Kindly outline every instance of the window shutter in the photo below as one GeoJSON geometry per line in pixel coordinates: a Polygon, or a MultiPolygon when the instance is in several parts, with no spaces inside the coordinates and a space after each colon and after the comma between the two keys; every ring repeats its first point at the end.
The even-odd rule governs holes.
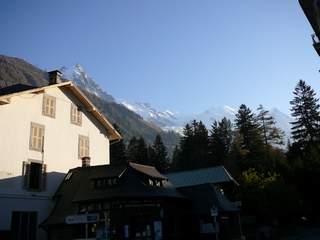
{"type": "Polygon", "coordinates": [[[82,156],[82,138],[83,137],[79,136],[78,141],[78,157],[81,158],[82,156]]]}
{"type": "Polygon", "coordinates": [[[30,171],[30,164],[28,162],[24,161],[23,164],[23,188],[28,189],[29,185],[29,181],[30,177],[29,179],[30,171]]]}
{"type": "Polygon", "coordinates": [[[50,105],[50,115],[53,116],[54,116],[54,100],[52,99],[49,101],[50,105]]]}
{"type": "Polygon", "coordinates": [[[78,122],[79,125],[82,125],[82,116],[81,111],[77,108],[78,122]]]}
{"type": "Polygon", "coordinates": [[[43,95],[43,99],[42,108],[42,114],[45,115],[46,111],[46,100],[45,95],[43,95]]]}
{"type": "Polygon", "coordinates": [[[84,140],[85,142],[85,147],[84,145],[85,152],[84,154],[87,158],[89,155],[89,138],[85,138],[84,140]]]}
{"type": "Polygon", "coordinates": [[[72,105],[71,103],[70,112],[70,122],[73,123],[73,110],[72,105]]]}
{"type": "Polygon", "coordinates": [[[46,186],[47,174],[47,166],[46,164],[42,164],[42,168],[41,181],[41,190],[44,191],[46,190],[46,186]]]}

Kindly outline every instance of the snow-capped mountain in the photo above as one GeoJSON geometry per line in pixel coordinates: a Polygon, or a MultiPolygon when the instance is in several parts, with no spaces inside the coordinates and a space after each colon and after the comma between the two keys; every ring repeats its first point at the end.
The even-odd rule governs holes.
{"type": "Polygon", "coordinates": [[[140,103],[136,102],[134,103],[130,103],[126,101],[123,101],[119,100],[120,103],[130,110],[136,113],[142,117],[146,120],[154,123],[160,127],[163,128],[170,126],[172,126],[177,125],[177,121],[179,120],[180,115],[178,112],[174,112],[167,110],[163,111],[159,111],[154,108],[148,103],[140,103]]]}
{"type": "Polygon", "coordinates": [[[194,114],[182,113],[168,110],[162,111],[157,110],[148,103],[140,103],[136,102],[134,103],[130,103],[126,101],[120,101],[121,105],[122,104],[132,111],[138,114],[142,117],[147,121],[155,123],[162,128],[166,130],[174,130],[181,131],[185,125],[185,124],[193,120],[193,119],[200,120],[209,128],[215,120],[220,121],[224,116],[233,121],[235,117],[236,110],[228,106],[218,107],[213,107],[203,112],[198,114],[194,114]]]}
{"type": "Polygon", "coordinates": [[[70,68],[64,66],[60,68],[60,70],[63,74],[63,78],[71,80],[75,82],[78,86],[95,95],[101,98],[106,101],[110,102],[114,102],[115,100],[112,96],[105,91],[101,89],[99,85],[89,76],[81,65],[77,64],[76,65],[70,68]]]}
{"type": "MultiPolygon", "coordinates": [[[[116,100],[104,90],[89,76],[81,65],[78,64],[70,68],[64,67],[60,69],[63,73],[63,77],[74,81],[78,86],[108,102],[116,102],[123,105],[123,106],[139,115],[145,120],[154,124],[167,131],[172,130],[181,133],[184,125],[194,119],[201,120],[209,129],[215,120],[218,121],[225,117],[233,121],[234,121],[237,109],[227,106],[218,106],[212,107],[205,111],[200,113],[181,113],[176,111],[166,110],[162,111],[158,110],[148,103],[141,103],[137,102],[131,103],[124,100],[116,100]]],[[[290,135],[290,123],[292,118],[278,109],[274,108],[270,110],[270,114],[275,118],[278,127],[284,130],[288,139],[290,135]]]]}
{"type": "MultiPolygon", "coordinates": [[[[224,116],[232,121],[234,121],[237,111],[238,110],[229,106],[225,106],[213,107],[201,113],[195,114],[186,114],[168,110],[162,111],[157,110],[148,103],[130,103],[126,101],[120,101],[124,106],[138,114],[145,120],[156,124],[165,130],[173,130],[181,133],[183,128],[186,124],[194,119],[201,120],[209,129],[215,120],[220,121],[224,116]]],[[[290,135],[290,123],[292,120],[292,118],[276,108],[270,109],[270,115],[273,116],[277,123],[277,127],[281,128],[285,133],[288,139],[290,135]]]]}

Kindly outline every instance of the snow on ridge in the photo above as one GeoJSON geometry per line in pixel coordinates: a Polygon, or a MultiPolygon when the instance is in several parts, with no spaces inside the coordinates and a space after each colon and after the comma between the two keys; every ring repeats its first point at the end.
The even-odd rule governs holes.
{"type": "Polygon", "coordinates": [[[231,114],[236,114],[237,112],[237,110],[229,106],[226,105],[222,108],[226,109],[224,110],[228,112],[231,114]]]}
{"type": "MultiPolygon", "coordinates": [[[[156,124],[160,127],[165,131],[173,131],[177,132],[181,134],[185,124],[190,122],[194,119],[201,120],[209,129],[214,121],[220,121],[224,117],[232,121],[234,121],[237,111],[236,109],[226,105],[224,106],[214,106],[203,112],[198,114],[186,114],[170,111],[171,110],[160,111],[153,108],[151,104],[147,103],[138,103],[136,102],[132,104],[124,101],[121,102],[129,109],[135,112],[145,119],[145,120],[156,124]]],[[[277,123],[276,125],[285,131],[287,137],[290,137],[290,121],[293,119],[288,115],[273,107],[269,112],[275,119],[277,123]]]]}
{"type": "Polygon", "coordinates": [[[94,80],[95,79],[91,78],[80,64],[76,64],[76,65],[69,68],[65,66],[61,67],[60,69],[63,74],[63,78],[72,80],[75,84],[100,98],[105,100],[109,102],[111,102],[115,101],[114,98],[103,90],[101,88],[94,80]]]}
{"type": "Polygon", "coordinates": [[[120,102],[120,103],[130,110],[137,113],[137,109],[132,105],[124,101],[120,102]]]}

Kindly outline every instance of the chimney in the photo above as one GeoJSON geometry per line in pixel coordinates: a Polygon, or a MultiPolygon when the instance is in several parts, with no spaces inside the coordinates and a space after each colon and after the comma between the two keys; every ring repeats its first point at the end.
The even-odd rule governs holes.
{"type": "Polygon", "coordinates": [[[81,158],[82,162],[82,167],[90,167],[90,159],[91,161],[90,157],[83,157],[81,158]]]}
{"type": "Polygon", "coordinates": [[[48,72],[49,76],[49,85],[57,84],[62,82],[61,78],[62,74],[63,73],[58,70],[56,70],[48,72]]]}

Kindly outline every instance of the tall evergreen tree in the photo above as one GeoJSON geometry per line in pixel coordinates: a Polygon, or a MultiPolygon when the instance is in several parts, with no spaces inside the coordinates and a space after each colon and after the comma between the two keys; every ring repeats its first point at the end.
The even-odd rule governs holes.
{"type": "Polygon", "coordinates": [[[215,121],[212,126],[210,133],[209,142],[209,147],[210,161],[212,165],[216,165],[225,164],[225,160],[227,159],[230,152],[233,136],[233,132],[232,125],[231,121],[226,118],[224,118],[219,122],[215,121]]]}
{"type": "Polygon", "coordinates": [[[271,144],[283,145],[284,143],[283,139],[284,137],[284,133],[280,128],[276,127],[276,122],[274,118],[270,115],[268,110],[265,110],[261,103],[257,109],[258,111],[257,120],[261,127],[261,130],[263,135],[264,141],[266,145],[271,144]]]}
{"type": "Polygon", "coordinates": [[[250,151],[254,149],[255,146],[260,144],[262,140],[261,130],[259,123],[257,122],[254,114],[246,105],[242,104],[239,109],[235,119],[236,127],[243,140],[242,145],[242,147],[250,151]]]}
{"type": "Polygon", "coordinates": [[[206,128],[202,122],[194,120],[191,124],[186,124],[186,125],[183,131],[183,136],[180,142],[179,160],[176,164],[176,168],[179,170],[183,170],[194,169],[208,166],[208,145],[209,141],[208,136],[208,132],[206,128]]]}
{"type": "Polygon", "coordinates": [[[171,168],[169,169],[174,171],[178,169],[178,165],[181,161],[180,159],[181,155],[181,151],[178,145],[177,144],[174,148],[171,159],[170,167],[171,168]]]}
{"type": "Polygon", "coordinates": [[[191,169],[193,164],[192,160],[193,156],[192,158],[193,153],[192,152],[193,146],[193,142],[194,132],[192,127],[190,124],[186,124],[183,130],[183,136],[181,137],[179,150],[179,157],[177,157],[178,162],[176,162],[176,168],[179,170],[191,169]]]}
{"type": "Polygon", "coordinates": [[[319,110],[320,108],[318,99],[314,90],[301,79],[296,86],[293,93],[294,97],[291,102],[290,100],[292,115],[295,119],[292,123],[291,133],[294,141],[289,148],[288,156],[290,164],[294,167],[292,177],[293,182],[296,184],[303,198],[303,204],[304,213],[311,221],[313,220],[318,221],[320,212],[320,208],[319,204],[320,198],[315,192],[315,190],[320,188],[319,176],[320,174],[320,156],[319,141],[320,123],[319,110]]]}
{"type": "Polygon", "coordinates": [[[265,149],[261,132],[261,127],[257,121],[255,116],[252,112],[246,105],[242,104],[239,109],[235,120],[236,126],[237,142],[237,146],[232,149],[237,149],[240,151],[237,153],[233,152],[233,156],[241,156],[241,159],[239,159],[237,168],[241,170],[246,170],[251,167],[258,168],[263,168],[265,161],[265,149]]]}
{"type": "MultiPolygon", "coordinates": [[[[126,154],[126,148],[122,138],[120,141],[113,143],[111,143],[110,148],[110,164],[113,165],[124,165],[127,163],[126,154]]],[[[117,124],[113,124],[114,128],[121,134],[121,131],[118,125],[117,124]]]]}
{"type": "Polygon", "coordinates": [[[149,165],[150,163],[148,155],[148,149],[147,145],[142,137],[138,138],[134,137],[130,139],[126,153],[128,161],[129,161],[141,164],[149,165]]]}
{"type": "Polygon", "coordinates": [[[316,94],[313,89],[302,80],[300,80],[296,86],[294,92],[294,99],[290,103],[292,106],[291,110],[292,112],[292,116],[296,119],[292,123],[291,133],[294,140],[299,146],[303,150],[307,145],[312,144],[316,141],[319,141],[319,136],[320,126],[319,119],[320,121],[319,112],[320,107],[318,98],[316,98],[316,94]]]}
{"type": "Polygon", "coordinates": [[[208,151],[209,144],[209,140],[208,131],[202,121],[197,122],[195,119],[192,123],[194,133],[194,137],[193,144],[194,142],[193,149],[193,155],[194,167],[196,168],[207,167],[209,162],[209,149],[208,151]]]}
{"type": "Polygon", "coordinates": [[[167,171],[169,166],[168,161],[168,155],[167,150],[160,136],[161,135],[157,135],[151,148],[151,154],[150,159],[155,167],[158,168],[156,169],[162,173],[163,173],[167,171]]]}

